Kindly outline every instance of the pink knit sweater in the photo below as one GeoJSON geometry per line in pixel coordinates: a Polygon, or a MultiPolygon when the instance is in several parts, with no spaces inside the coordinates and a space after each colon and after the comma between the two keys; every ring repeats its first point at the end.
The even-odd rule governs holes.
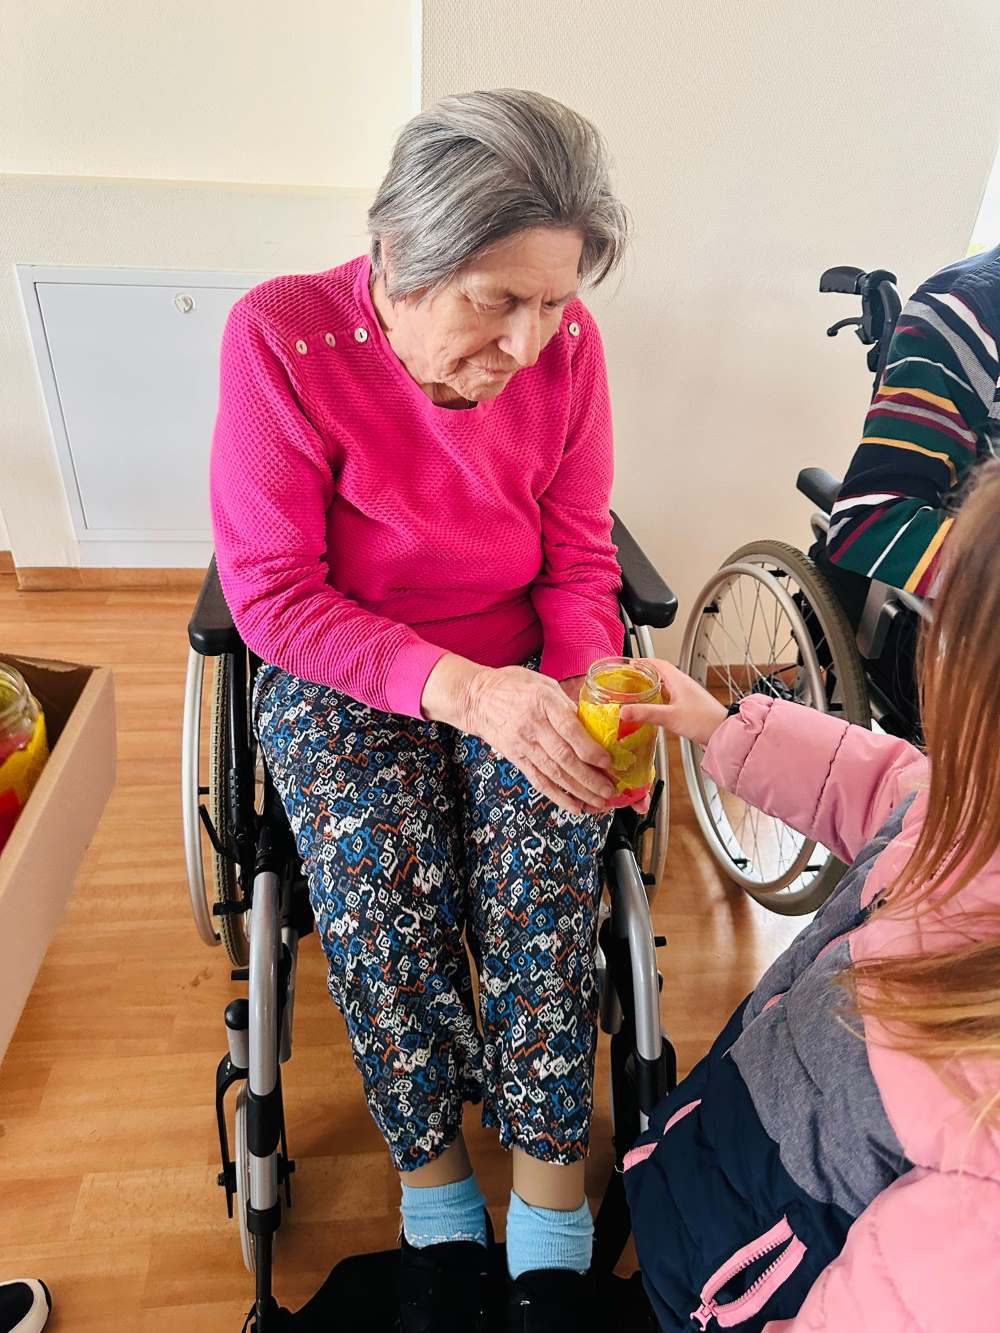
{"type": "Polygon", "coordinates": [[[574,301],[534,367],[519,372],[496,401],[463,411],[436,407],[409,377],[381,331],[369,294],[370,262],[360,258],[326,273],[275,278],[246,294],[230,314],[222,346],[220,403],[211,467],[212,510],[219,576],[235,622],[248,646],[263,659],[311,681],[331,686],[378,709],[419,717],[423,686],[437,660],[449,650],[489,666],[513,665],[542,650],[542,671],[558,679],[582,673],[597,656],[620,652],[622,635],[616,602],[619,579],[610,532],[612,430],[602,345],[595,323],[583,305],[574,301]]]}

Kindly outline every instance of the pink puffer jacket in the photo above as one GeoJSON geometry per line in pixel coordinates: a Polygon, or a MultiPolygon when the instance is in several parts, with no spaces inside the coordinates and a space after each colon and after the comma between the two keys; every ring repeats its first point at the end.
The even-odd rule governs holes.
{"type": "MultiPolygon", "coordinates": [[[[1000,1330],[1000,1130],[981,1123],[957,1089],[973,1097],[988,1096],[1000,1089],[1000,1060],[978,1058],[952,1061],[945,1073],[896,1048],[875,1024],[865,1023],[868,1059],[886,1115],[913,1168],[877,1195],[854,1222],[840,1256],[818,1277],[796,1318],[769,1322],[765,1333],[994,1333],[1000,1330]]],[[[820,842],[850,864],[905,797],[916,791],[897,837],[887,845],[866,877],[861,905],[890,893],[916,841],[927,807],[928,762],[917,750],[897,739],[875,734],[795,705],[753,697],[713,738],[705,758],[706,771],[722,786],[820,842]]],[[[847,941],[853,959],[939,952],[970,938],[962,918],[980,914],[974,937],[1000,932],[1000,859],[999,855],[952,900],[905,919],[877,912],[847,941]]]]}

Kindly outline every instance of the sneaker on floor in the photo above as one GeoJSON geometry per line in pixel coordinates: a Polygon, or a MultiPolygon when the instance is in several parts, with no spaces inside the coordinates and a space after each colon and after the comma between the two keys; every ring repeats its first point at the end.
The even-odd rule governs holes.
{"type": "Polygon", "coordinates": [[[595,1327],[593,1285],[589,1274],[580,1274],[566,1270],[546,1269],[525,1272],[511,1284],[508,1306],[508,1333],[587,1333],[595,1327]]]}
{"type": "Polygon", "coordinates": [[[437,1244],[418,1249],[409,1245],[404,1235],[401,1239],[399,1281],[399,1333],[486,1333],[489,1323],[492,1257],[491,1250],[475,1242],[460,1241],[437,1244]]]}
{"type": "Polygon", "coordinates": [[[45,1283],[34,1279],[0,1282],[0,1333],[40,1333],[47,1322],[51,1309],[51,1298],[45,1283]]]}

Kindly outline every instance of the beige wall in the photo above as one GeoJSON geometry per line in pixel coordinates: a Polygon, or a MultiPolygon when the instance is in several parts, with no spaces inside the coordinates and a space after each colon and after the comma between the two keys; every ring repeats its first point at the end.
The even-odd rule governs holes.
{"type": "MultiPolygon", "coordinates": [[[[75,565],[79,560],[13,268],[18,263],[272,273],[326,267],[364,249],[364,209],[386,164],[396,131],[415,109],[420,8],[411,0],[300,0],[292,7],[261,0],[0,0],[0,126],[0,550],[10,546],[19,565],[75,565]]],[[[154,553],[154,563],[175,563],[177,546],[154,553]]]]}
{"type": "Polygon", "coordinates": [[[454,0],[426,0],[423,23],[423,102],[470,87],[525,86],[554,95],[593,117],[608,137],[617,161],[617,183],[635,218],[635,246],[621,286],[592,296],[607,344],[618,435],[617,505],[682,597],[685,616],[702,581],[731,549],[758,536],[783,537],[802,545],[808,535],[808,505],[793,491],[796,471],[811,462],[842,470],[850,457],[869,391],[861,348],[850,334],[828,342],[825,325],[855,310],[845,298],[817,295],[819,272],[836,262],[895,268],[908,290],[938,266],[965,253],[993,155],[1000,112],[1000,10],[995,1],[845,0],[834,6],[819,0],[704,0],[697,4],[652,0],[495,0],[488,8],[454,0]]]}

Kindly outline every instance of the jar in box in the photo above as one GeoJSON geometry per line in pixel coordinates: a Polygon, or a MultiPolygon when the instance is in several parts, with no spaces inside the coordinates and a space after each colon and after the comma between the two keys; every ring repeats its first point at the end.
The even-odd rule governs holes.
{"type": "Polygon", "coordinates": [[[612,773],[618,794],[609,804],[614,807],[637,804],[648,794],[655,778],[654,766],[656,730],[652,725],[620,721],[621,708],[628,704],[654,704],[662,702],[662,682],[654,667],[644,661],[625,658],[600,659],[591,666],[580,694],[579,717],[586,729],[612,756],[612,773]]]}
{"type": "Polygon", "coordinates": [[[49,755],[43,712],[20,673],[13,667],[0,662],[0,850],[5,845],[49,755]]]}

